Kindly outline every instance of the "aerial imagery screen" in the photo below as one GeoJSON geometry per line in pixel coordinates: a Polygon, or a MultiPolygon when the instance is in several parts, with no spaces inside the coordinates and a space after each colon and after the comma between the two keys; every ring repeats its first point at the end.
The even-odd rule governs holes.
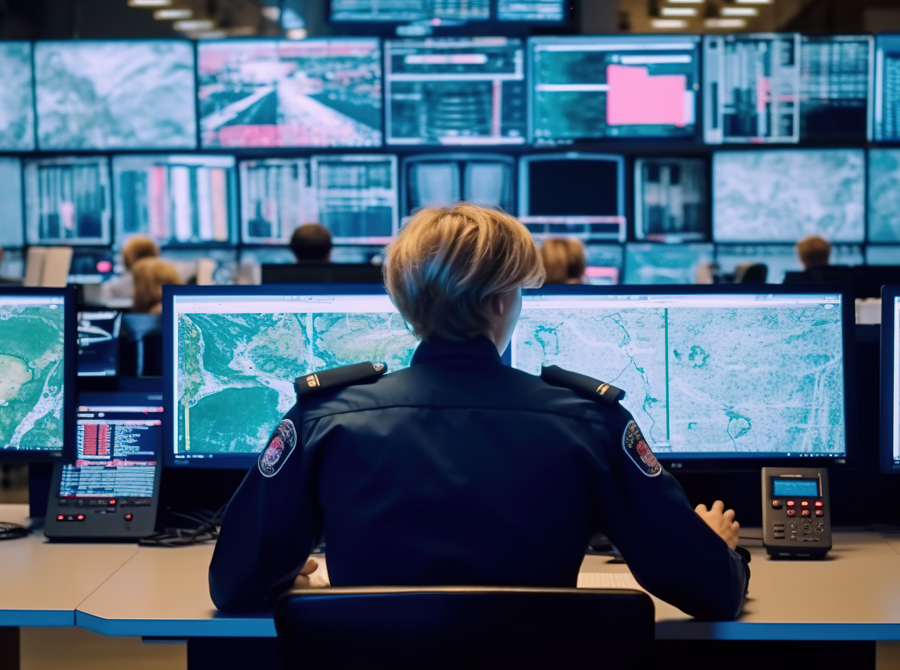
{"type": "Polygon", "coordinates": [[[512,341],[512,366],[539,375],[541,366],[555,365],[602,380],[627,392],[622,404],[630,411],[655,453],[667,456],[729,458],[768,454],[785,455],[808,454],[843,456],[845,452],[841,296],[775,295],[762,300],[756,295],[632,296],[545,296],[524,300],[522,314],[512,341]]]}
{"type": "Polygon", "coordinates": [[[253,296],[175,296],[175,342],[176,454],[243,454],[261,451],[280,418],[296,403],[295,379],[313,371],[369,361],[386,363],[390,372],[409,366],[417,342],[386,295],[362,296],[253,296]]]}
{"type": "Polygon", "coordinates": [[[900,242],[900,149],[871,149],[869,153],[869,186],[868,190],[869,210],[869,242],[900,242]]]}
{"type": "Polygon", "coordinates": [[[32,79],[31,44],[27,42],[1,42],[0,47],[0,71],[3,75],[3,84],[0,88],[0,151],[28,151],[35,149],[34,136],[34,113],[32,79]]]}
{"type": "Polygon", "coordinates": [[[795,243],[806,235],[818,234],[833,242],[861,243],[865,239],[865,158],[863,150],[791,150],[716,152],[713,157],[713,237],[716,242],[774,242],[795,243]]]}
{"type": "Polygon", "coordinates": [[[35,48],[35,76],[37,96],[38,143],[41,150],[168,149],[192,149],[196,147],[195,83],[193,45],[187,41],[84,41],[37,42],[35,48]]]}
{"type": "Polygon", "coordinates": [[[198,48],[199,98],[201,122],[201,143],[204,148],[235,147],[380,147],[382,143],[382,74],[380,42],[376,39],[321,39],[317,40],[255,40],[200,43],[198,48]]]}
{"type": "Polygon", "coordinates": [[[0,296],[0,418],[0,450],[60,450],[63,445],[63,412],[65,331],[63,297],[8,296],[0,296]]]}

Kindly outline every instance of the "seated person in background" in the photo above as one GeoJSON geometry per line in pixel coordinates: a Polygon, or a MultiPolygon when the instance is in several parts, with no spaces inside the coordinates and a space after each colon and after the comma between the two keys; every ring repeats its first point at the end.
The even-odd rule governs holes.
{"type": "Polygon", "coordinates": [[[290,247],[296,258],[298,263],[307,262],[329,262],[332,245],[331,232],[325,227],[316,223],[300,225],[294,232],[290,241],[290,247]]]}
{"type": "Polygon", "coordinates": [[[734,282],[737,284],[766,284],[768,273],[768,266],[760,263],[745,263],[737,266],[734,275],[734,282]]]}
{"type": "Polygon", "coordinates": [[[328,542],[328,571],[332,585],[491,585],[575,587],[589,539],[599,530],[619,549],[637,579],[651,592],[694,616],[730,620],[740,613],[750,571],[737,549],[738,524],[722,502],[693,510],[679,484],[656,460],[632,416],[618,403],[619,389],[558,368],[545,368],[541,378],[502,364],[501,354],[509,344],[522,307],[522,288],[541,286],[544,276],[540,254],[527,228],[507,214],[462,203],[450,209],[424,209],[415,214],[386,252],[385,283],[392,300],[421,341],[408,368],[384,375],[384,366],[365,363],[297,379],[298,402],[279,424],[228,505],[209,572],[211,599],[221,611],[249,611],[270,609],[286,589],[309,586],[318,565],[308,555],[323,534],[328,542]]]}
{"type": "Polygon", "coordinates": [[[828,266],[830,261],[831,244],[819,235],[813,235],[805,238],[798,242],[796,246],[797,255],[805,271],[828,266]]]}
{"type": "Polygon", "coordinates": [[[546,274],[545,284],[583,284],[586,267],[585,253],[583,243],[577,239],[567,238],[549,238],[544,240],[541,246],[541,253],[546,274]]]}
{"type": "Polygon", "coordinates": [[[118,277],[113,278],[103,284],[101,288],[101,300],[122,299],[128,299],[132,297],[135,291],[132,273],[136,262],[146,258],[155,258],[159,256],[160,252],[159,248],[155,241],[146,236],[136,235],[127,240],[122,251],[123,263],[125,267],[125,273],[118,277]]]}
{"type": "Polygon", "coordinates": [[[158,258],[145,258],[136,262],[132,268],[134,283],[134,295],[133,312],[144,313],[158,315],[162,313],[162,285],[181,285],[182,281],[175,267],[165,260],[158,258]]]}

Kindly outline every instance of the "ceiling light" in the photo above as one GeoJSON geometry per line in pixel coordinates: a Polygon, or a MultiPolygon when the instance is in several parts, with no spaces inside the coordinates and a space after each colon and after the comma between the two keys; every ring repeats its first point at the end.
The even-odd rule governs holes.
{"type": "Polygon", "coordinates": [[[738,4],[761,5],[765,5],[772,4],[773,0],[734,0],[738,4]]]}
{"type": "Polygon", "coordinates": [[[172,5],[171,0],[128,0],[128,6],[133,7],[166,7],[172,5]]]}
{"type": "Polygon", "coordinates": [[[212,30],[216,24],[211,20],[179,20],[172,25],[175,30],[186,32],[198,32],[212,30]]]}
{"type": "Polygon", "coordinates": [[[661,16],[665,17],[686,16],[696,16],[697,10],[692,7],[661,7],[660,12],[661,16]]]}
{"type": "Polygon", "coordinates": [[[758,16],[758,10],[753,7],[723,7],[721,10],[721,16],[726,17],[754,16],[758,16]]]}
{"type": "Polygon", "coordinates": [[[651,20],[651,26],[656,29],[682,29],[687,28],[688,22],[681,19],[661,19],[657,18],[651,20]]]}
{"type": "Polygon", "coordinates": [[[672,4],[703,4],[704,0],[668,0],[672,4]]]}
{"type": "Polygon", "coordinates": [[[722,29],[729,29],[746,27],[746,20],[738,18],[709,18],[704,20],[704,24],[707,28],[722,29]]]}
{"type": "Polygon", "coordinates": [[[193,13],[191,9],[162,9],[154,11],[153,18],[160,21],[171,20],[181,20],[190,19],[193,17],[193,13]]]}
{"type": "Polygon", "coordinates": [[[287,31],[286,34],[287,38],[293,40],[298,40],[305,39],[308,34],[307,30],[304,28],[296,28],[287,31]]]}

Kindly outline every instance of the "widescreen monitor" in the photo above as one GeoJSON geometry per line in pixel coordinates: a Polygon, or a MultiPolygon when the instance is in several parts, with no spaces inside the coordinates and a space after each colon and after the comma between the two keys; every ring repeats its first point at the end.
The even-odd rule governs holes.
{"type": "Polygon", "coordinates": [[[114,251],[109,247],[75,247],[73,251],[69,267],[68,284],[100,284],[112,278],[116,273],[116,261],[114,251]]]}
{"type": "Polygon", "coordinates": [[[880,457],[882,472],[900,473],[900,286],[884,286],[882,293],[881,342],[881,396],[880,457]]]}
{"type": "Polygon", "coordinates": [[[663,284],[696,284],[701,264],[712,263],[714,256],[713,244],[680,244],[628,243],[625,247],[625,261],[624,284],[656,285],[663,284]]]}
{"type": "Polygon", "coordinates": [[[9,157],[0,157],[0,204],[0,248],[7,249],[24,247],[24,221],[22,175],[22,164],[20,159],[9,157]]]}
{"type": "Polygon", "coordinates": [[[427,22],[433,25],[441,25],[442,21],[448,21],[452,24],[465,21],[488,21],[491,17],[491,0],[404,0],[330,0],[330,21],[335,22],[368,23],[398,23],[427,22]]]}
{"type": "Polygon", "coordinates": [[[871,149],[868,153],[868,241],[880,243],[900,243],[900,149],[871,149]]]}
{"type": "Polygon", "coordinates": [[[120,247],[133,235],[149,236],[161,246],[229,245],[236,243],[235,224],[235,159],[231,156],[197,155],[161,155],[115,156],[112,162],[113,178],[115,189],[115,213],[116,245],[120,247]]]}
{"type": "Polygon", "coordinates": [[[103,157],[64,157],[66,158],[30,159],[25,161],[26,242],[30,245],[110,245],[111,209],[109,158],[103,157]]]}
{"type": "Polygon", "coordinates": [[[615,285],[621,282],[624,254],[624,249],[622,245],[614,244],[590,244],[585,246],[585,259],[586,263],[585,278],[585,283],[592,285],[615,285]]]}
{"type": "Polygon", "coordinates": [[[592,139],[641,138],[672,138],[693,139],[696,132],[697,101],[700,85],[699,36],[641,36],[623,35],[602,37],[538,37],[529,40],[530,137],[534,144],[557,146],[592,139]]]}
{"type": "Polygon", "coordinates": [[[707,239],[709,230],[708,191],[708,165],[703,159],[677,158],[640,158],[635,161],[634,181],[635,189],[635,237],[639,240],[663,242],[676,242],[707,239]]]}
{"type": "Polygon", "coordinates": [[[515,159],[510,156],[474,153],[470,154],[427,154],[405,157],[402,163],[401,203],[405,217],[424,207],[451,207],[461,201],[484,207],[511,212],[514,207],[514,189],[515,159]]]}
{"type": "Polygon", "coordinates": [[[896,245],[883,246],[867,245],[865,253],[865,262],[869,265],[897,265],[900,258],[900,246],[896,245]]]}
{"type": "Polygon", "coordinates": [[[193,149],[197,146],[194,59],[194,45],[187,40],[119,40],[113,41],[68,40],[35,42],[35,79],[37,107],[38,146],[42,150],[193,149]]]}
{"type": "Polygon", "coordinates": [[[552,23],[564,23],[567,18],[568,3],[563,0],[497,0],[497,20],[505,22],[552,23]]]}
{"type": "MultiPolygon", "coordinates": [[[[780,284],[784,282],[786,273],[793,272],[801,272],[803,268],[794,245],[724,245],[720,244],[716,246],[715,258],[721,277],[727,280],[731,278],[739,265],[750,264],[764,264],[767,268],[767,284],[780,284]]],[[[865,261],[861,247],[857,245],[834,245],[831,250],[830,263],[836,265],[853,266],[862,265],[865,261]]]]}
{"type": "Polygon", "coordinates": [[[559,287],[527,292],[510,350],[512,366],[537,375],[542,366],[556,365],[594,378],[626,391],[622,405],[631,412],[656,457],[678,466],[737,467],[739,463],[756,468],[764,461],[784,462],[789,459],[837,464],[847,457],[847,397],[850,345],[854,325],[853,302],[835,290],[766,287],[764,291],[714,287],[685,287],[662,289],[643,287],[559,287]]]}
{"type": "Polygon", "coordinates": [[[385,42],[385,123],[386,143],[390,145],[480,145],[520,145],[525,143],[527,132],[527,105],[523,40],[503,37],[474,37],[392,41],[385,42]]]}
{"type": "Polygon", "coordinates": [[[622,156],[571,152],[556,154],[543,154],[524,156],[519,159],[519,218],[533,234],[540,236],[573,235],[585,241],[613,241],[624,242],[626,235],[624,161],[622,156]]]}
{"type": "Polygon", "coordinates": [[[900,140],[900,34],[889,34],[883,33],[876,36],[874,96],[872,107],[872,133],[870,137],[876,141],[893,142],[900,140]]]}
{"type": "Polygon", "coordinates": [[[790,149],[716,152],[713,156],[713,238],[716,242],[741,243],[794,243],[809,235],[821,235],[833,243],[863,243],[865,235],[865,155],[862,149],[807,150],[790,149]]]}
{"type": "Polygon", "coordinates": [[[74,431],[73,417],[76,363],[76,317],[74,288],[47,289],[0,286],[0,417],[0,459],[28,458],[41,459],[61,456],[64,445],[74,431]]]}
{"type": "Polygon", "coordinates": [[[295,379],[310,372],[366,361],[386,363],[390,371],[408,366],[417,342],[381,286],[292,285],[230,288],[164,287],[164,345],[165,403],[170,420],[165,437],[165,465],[246,469],[255,463],[272,430],[296,402],[295,379]]]}
{"type": "Polygon", "coordinates": [[[203,148],[321,147],[380,147],[382,143],[382,78],[380,41],[376,39],[335,38],[329,39],[289,40],[261,39],[217,41],[201,41],[198,46],[199,97],[201,144],[203,148]]]}
{"type": "Polygon", "coordinates": [[[801,81],[800,60],[800,37],[798,33],[772,34],[709,35],[703,41],[704,63],[704,141],[709,144],[734,143],[794,143],[799,142],[801,81]]]}
{"type": "Polygon", "coordinates": [[[0,88],[0,151],[30,151],[35,149],[34,125],[34,104],[32,58],[32,46],[30,42],[11,42],[0,42],[0,70],[3,74],[3,84],[0,88]]]}

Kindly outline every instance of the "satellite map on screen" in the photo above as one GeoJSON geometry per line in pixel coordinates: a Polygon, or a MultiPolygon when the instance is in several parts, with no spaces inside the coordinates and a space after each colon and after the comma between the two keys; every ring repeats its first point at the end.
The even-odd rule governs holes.
{"type": "Polygon", "coordinates": [[[391,372],[408,366],[418,342],[408,331],[404,320],[397,313],[319,313],[207,314],[178,314],[177,333],[178,361],[176,386],[179,452],[226,453],[256,452],[262,449],[272,429],[297,400],[293,380],[309,372],[368,361],[386,363],[391,372]]]}
{"type": "Polygon", "coordinates": [[[199,100],[201,120],[201,142],[204,148],[232,147],[379,147],[382,143],[381,49],[379,41],[374,39],[295,40],[256,40],[201,43],[199,47],[199,100]]]}
{"type": "Polygon", "coordinates": [[[194,57],[192,44],[185,41],[68,41],[64,42],[38,42],[35,51],[35,70],[38,118],[38,142],[41,149],[49,149],[196,148],[194,57]]]}
{"type": "Polygon", "coordinates": [[[869,151],[869,242],[900,242],[900,151],[894,149],[869,151]]]}
{"type": "Polygon", "coordinates": [[[34,131],[31,52],[31,44],[26,42],[0,43],[0,71],[3,75],[3,84],[0,88],[0,150],[20,151],[34,150],[34,131]]]}
{"type": "Polygon", "coordinates": [[[63,362],[64,336],[64,311],[61,305],[33,306],[16,306],[0,303],[0,449],[21,450],[61,449],[63,444],[62,423],[64,367],[63,362]]]}
{"type": "Polygon", "coordinates": [[[512,366],[537,375],[542,365],[555,365],[593,377],[626,390],[625,407],[632,413],[654,450],[661,454],[774,452],[789,453],[844,451],[844,417],[841,313],[838,305],[809,307],[769,308],[525,309],[513,338],[512,366]]]}
{"type": "Polygon", "coordinates": [[[780,242],[795,243],[806,235],[819,234],[833,242],[862,242],[864,238],[864,221],[865,156],[863,150],[787,150],[783,151],[724,152],[715,153],[713,161],[713,224],[715,240],[727,242],[780,242]]]}

